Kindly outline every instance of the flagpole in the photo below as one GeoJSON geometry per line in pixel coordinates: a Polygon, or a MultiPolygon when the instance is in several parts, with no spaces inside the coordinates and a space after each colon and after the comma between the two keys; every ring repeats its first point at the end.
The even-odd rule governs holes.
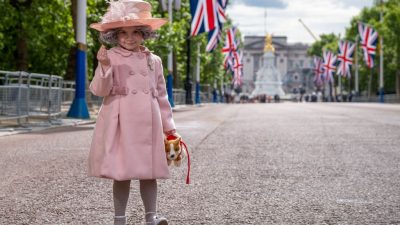
{"type": "Polygon", "coordinates": [[[264,33],[268,32],[266,31],[267,29],[266,22],[267,24],[267,10],[265,7],[264,21],[264,33]]]}
{"type": "Polygon", "coordinates": [[[86,15],[87,1],[85,0],[81,0],[77,2],[77,25],[76,40],[78,47],[76,54],[76,66],[75,70],[76,76],[76,86],[75,97],[67,115],[67,117],[89,119],[90,117],[88,109],[85,95],[85,91],[86,85],[85,86],[87,70],[86,65],[87,54],[86,29],[86,23],[87,19],[86,15]]]}
{"type": "Polygon", "coordinates": [[[342,89],[342,83],[341,76],[340,74],[338,79],[339,79],[338,83],[339,81],[339,91],[341,99],[342,100],[343,100],[342,89]]]}
{"type": "Polygon", "coordinates": [[[349,77],[348,82],[348,89],[347,100],[349,103],[349,96],[353,94],[350,92],[352,92],[351,87],[351,79],[352,81],[351,77],[349,77]]]}
{"type": "Polygon", "coordinates": [[[225,102],[223,101],[224,91],[224,87],[223,83],[224,77],[221,77],[221,81],[220,86],[221,84],[220,88],[221,92],[220,90],[220,103],[221,103],[225,102]]]}
{"type": "Polygon", "coordinates": [[[359,96],[359,74],[358,57],[358,49],[359,35],[356,36],[355,45],[356,43],[355,50],[355,86],[356,96],[359,96]]]}
{"type": "MultiPolygon", "coordinates": [[[[379,35],[380,45],[380,63],[379,84],[380,102],[383,103],[384,101],[384,88],[383,71],[383,41],[382,34],[379,35]]],[[[380,23],[383,24],[383,1],[381,0],[380,3],[381,3],[380,14],[380,23]]]]}
{"type": "MultiPolygon", "coordinates": [[[[172,45],[171,43],[168,47],[169,48],[168,61],[168,68],[167,83],[167,87],[168,99],[171,106],[172,107],[174,107],[173,90],[173,66],[172,45]]],[[[171,35],[172,31],[172,23],[173,19],[172,10],[172,1],[174,0],[168,0],[168,6],[169,26],[169,32],[171,35]]]]}
{"type": "Polygon", "coordinates": [[[356,63],[355,64],[355,69],[356,69],[354,77],[354,88],[356,92],[356,96],[357,96],[361,95],[359,93],[359,82],[358,78],[359,80],[358,73],[358,42],[359,36],[357,33],[356,40],[356,47],[354,55],[356,63]]]}
{"type": "Polygon", "coordinates": [[[368,85],[368,100],[370,100],[371,94],[372,79],[373,73],[373,68],[370,68],[370,75],[368,85]]]}
{"type": "Polygon", "coordinates": [[[196,104],[200,104],[201,103],[200,94],[200,44],[202,43],[198,43],[197,46],[197,57],[196,74],[196,81],[195,98],[195,102],[196,104]]]}
{"type": "Polygon", "coordinates": [[[191,42],[190,29],[189,27],[187,34],[188,35],[187,38],[187,66],[186,64],[187,70],[185,85],[186,93],[186,98],[185,103],[190,105],[193,104],[192,95],[192,85],[190,68],[191,62],[191,42]]]}

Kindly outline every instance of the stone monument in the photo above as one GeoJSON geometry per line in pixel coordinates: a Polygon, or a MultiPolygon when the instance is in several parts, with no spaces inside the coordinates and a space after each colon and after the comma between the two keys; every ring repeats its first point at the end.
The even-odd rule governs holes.
{"type": "Polygon", "coordinates": [[[259,70],[256,74],[255,88],[252,93],[250,97],[256,97],[262,95],[273,96],[277,95],[283,97],[285,94],[282,88],[282,84],[281,77],[280,73],[275,66],[275,58],[274,54],[275,50],[272,44],[272,36],[268,34],[265,39],[264,56],[263,54],[262,62],[261,66],[259,70]]]}

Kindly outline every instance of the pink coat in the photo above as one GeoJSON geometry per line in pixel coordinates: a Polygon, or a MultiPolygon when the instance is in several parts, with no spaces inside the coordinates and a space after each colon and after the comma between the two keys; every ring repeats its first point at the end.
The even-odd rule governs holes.
{"type": "Polygon", "coordinates": [[[147,179],[169,178],[169,171],[166,158],[163,132],[175,129],[175,125],[172,116],[172,112],[167,96],[161,59],[146,49],[142,52],[131,52],[119,47],[115,47],[107,51],[111,64],[111,68],[104,72],[99,64],[94,77],[90,85],[91,92],[95,95],[105,97],[99,112],[95,127],[89,155],[89,176],[108,178],[116,180],[147,179]]]}

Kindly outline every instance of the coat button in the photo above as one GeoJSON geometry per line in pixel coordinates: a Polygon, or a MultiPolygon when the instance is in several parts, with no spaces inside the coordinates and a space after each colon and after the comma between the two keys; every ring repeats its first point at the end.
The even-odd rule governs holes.
{"type": "Polygon", "coordinates": [[[149,92],[149,90],[147,89],[143,89],[143,92],[146,94],[150,93],[149,92]]]}
{"type": "Polygon", "coordinates": [[[135,72],[134,71],[130,71],[129,74],[131,75],[135,75],[135,72]]]}
{"type": "Polygon", "coordinates": [[[136,94],[137,92],[136,88],[135,90],[134,88],[132,91],[133,94],[136,94]]]}

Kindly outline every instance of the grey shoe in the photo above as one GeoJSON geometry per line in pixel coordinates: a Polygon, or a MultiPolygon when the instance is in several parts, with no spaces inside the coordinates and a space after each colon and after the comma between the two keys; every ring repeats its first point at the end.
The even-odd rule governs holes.
{"type": "Polygon", "coordinates": [[[153,218],[153,221],[151,222],[147,222],[146,225],[168,225],[168,220],[163,216],[159,215],[155,215],[153,218]]]}
{"type": "Polygon", "coordinates": [[[168,225],[168,221],[165,217],[156,215],[155,217],[154,215],[154,219],[153,224],[156,225],[168,225]]]}

